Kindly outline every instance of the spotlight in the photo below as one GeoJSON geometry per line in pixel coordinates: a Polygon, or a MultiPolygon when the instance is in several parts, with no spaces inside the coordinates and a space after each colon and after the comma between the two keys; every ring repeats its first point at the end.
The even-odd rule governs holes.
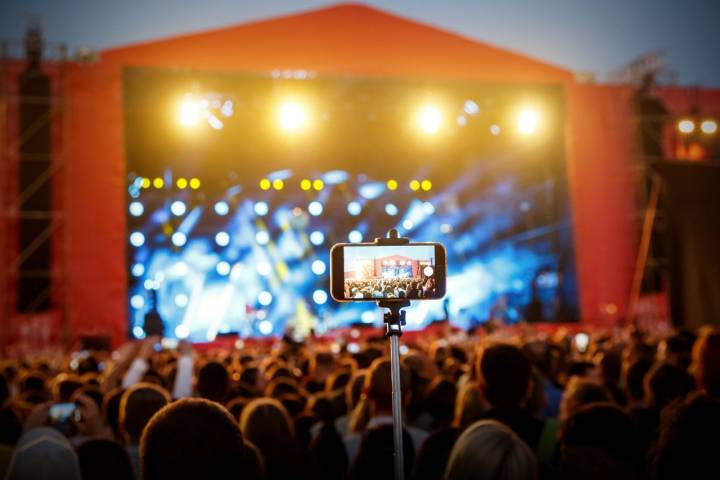
{"type": "Polygon", "coordinates": [[[272,272],[272,268],[269,262],[265,261],[262,261],[257,264],[256,270],[257,268],[257,273],[262,276],[268,276],[272,272]]]}
{"type": "Polygon", "coordinates": [[[715,120],[704,120],[701,124],[701,131],[706,134],[715,134],[717,131],[717,124],[715,120]]]}
{"type": "Polygon", "coordinates": [[[677,128],[679,132],[684,134],[688,134],[692,133],[695,129],[695,123],[690,119],[683,119],[678,122],[677,127],[677,128]]]}
{"type": "Polygon", "coordinates": [[[215,213],[220,216],[224,216],[228,214],[229,212],[229,206],[227,202],[223,201],[219,201],[215,203],[214,208],[215,213]]]}
{"type": "Polygon", "coordinates": [[[280,129],[288,133],[297,133],[306,127],[308,122],[308,113],[306,107],[297,101],[285,101],[279,105],[277,112],[277,119],[280,129]]]}
{"type": "Polygon", "coordinates": [[[312,187],[312,182],[308,179],[304,179],[300,182],[300,186],[303,191],[307,191],[311,189],[312,187]]]}
{"type": "Polygon", "coordinates": [[[257,232],[255,236],[256,240],[256,242],[260,245],[267,245],[269,242],[270,238],[269,234],[266,230],[262,230],[257,232]]]}
{"type": "Polygon", "coordinates": [[[258,296],[258,302],[260,305],[267,306],[271,304],[273,299],[273,298],[272,294],[268,291],[262,291],[258,296]]]}
{"type": "Polygon", "coordinates": [[[324,184],[323,180],[319,179],[317,179],[313,181],[313,186],[314,190],[319,191],[323,190],[324,184]]]}
{"type": "Polygon", "coordinates": [[[414,223],[411,220],[407,219],[403,221],[402,225],[405,230],[410,230],[414,227],[414,223]]]}
{"type": "Polygon", "coordinates": [[[180,339],[188,338],[189,334],[189,327],[184,324],[181,324],[176,327],[174,331],[176,336],[180,339]]]}
{"type": "Polygon", "coordinates": [[[539,115],[537,111],[529,109],[525,109],[518,114],[517,124],[518,132],[523,135],[530,135],[535,133],[539,125],[539,115]]]}
{"type": "Polygon", "coordinates": [[[138,294],[131,296],[130,302],[131,306],[136,309],[140,309],[140,308],[144,307],[145,303],[144,297],[138,294]]]}
{"type": "Polygon", "coordinates": [[[391,179],[389,180],[388,180],[386,185],[387,185],[388,190],[393,191],[395,191],[398,187],[398,183],[396,180],[392,179],[391,179]]]}
{"type": "Polygon", "coordinates": [[[361,322],[364,323],[374,323],[374,322],[377,317],[375,312],[373,311],[364,311],[361,315],[361,322]]]}
{"type": "Polygon", "coordinates": [[[394,216],[398,214],[398,209],[394,204],[390,203],[389,203],[385,205],[385,210],[386,214],[390,216],[394,216]]]}
{"type": "Polygon", "coordinates": [[[431,215],[435,213],[435,209],[434,205],[431,202],[427,201],[423,203],[423,209],[424,211],[427,215],[431,215]]]}
{"type": "Polygon", "coordinates": [[[175,246],[180,247],[184,246],[185,245],[187,241],[187,237],[184,233],[180,232],[174,232],[171,237],[171,241],[175,246]]]}
{"type": "Polygon", "coordinates": [[[149,178],[146,177],[142,179],[141,183],[141,187],[144,189],[146,189],[150,188],[151,184],[151,182],[149,178]]]}
{"type": "Polygon", "coordinates": [[[218,246],[223,247],[227,246],[230,242],[230,237],[228,233],[223,231],[219,232],[215,235],[215,241],[218,246]]]}
{"type": "Polygon", "coordinates": [[[320,202],[316,201],[312,201],[308,206],[308,210],[310,214],[314,216],[318,216],[322,214],[323,210],[323,206],[320,202]]]}
{"type": "Polygon", "coordinates": [[[262,201],[255,203],[254,207],[254,211],[256,215],[261,216],[265,216],[269,211],[269,207],[267,203],[262,201]]]}
{"type": "Polygon", "coordinates": [[[176,184],[177,188],[182,189],[183,189],[187,188],[188,184],[188,180],[185,178],[181,178],[183,177],[176,179],[176,184]]]}
{"type": "Polygon", "coordinates": [[[362,242],[362,234],[359,230],[354,230],[349,233],[348,238],[351,243],[358,243],[362,242]]]}
{"type": "Polygon", "coordinates": [[[356,201],[350,201],[347,206],[347,210],[350,215],[355,216],[359,215],[362,211],[362,207],[360,203],[356,201]]]}
{"type": "Polygon", "coordinates": [[[322,289],[318,289],[313,292],[313,300],[316,304],[321,305],[326,303],[328,298],[328,297],[327,293],[323,290],[322,289]]]}
{"type": "Polygon", "coordinates": [[[321,275],[325,273],[326,269],[326,264],[321,260],[316,260],[312,262],[311,267],[312,272],[317,275],[321,275]]]}
{"type": "Polygon", "coordinates": [[[217,263],[216,268],[217,273],[222,276],[225,276],[229,274],[231,270],[231,268],[228,262],[224,261],[221,261],[217,263]]]}
{"type": "Polygon", "coordinates": [[[152,183],[154,188],[159,189],[160,189],[164,187],[164,182],[163,178],[159,177],[156,177],[153,181],[152,183]]]}
{"type": "Polygon", "coordinates": [[[145,242],[145,237],[141,232],[135,231],[136,232],[132,232],[129,238],[130,242],[134,247],[138,247],[142,246],[145,242]]]}
{"type": "Polygon", "coordinates": [[[145,272],[145,268],[143,264],[141,263],[136,263],[132,266],[131,271],[132,275],[136,277],[141,277],[145,272]]]}
{"type": "Polygon", "coordinates": [[[490,129],[490,133],[494,136],[496,136],[500,135],[501,131],[501,127],[500,126],[496,124],[492,124],[489,129],[490,129]]]}
{"type": "Polygon", "coordinates": [[[432,188],[432,182],[429,180],[423,180],[421,183],[421,187],[423,191],[430,191],[432,188]]]}
{"type": "Polygon", "coordinates": [[[412,191],[416,191],[419,190],[421,185],[419,181],[417,180],[412,180],[409,184],[409,186],[412,191]]]}
{"type": "Polygon", "coordinates": [[[189,185],[191,189],[196,190],[200,188],[201,183],[199,179],[197,178],[193,178],[189,180],[189,185]]]}
{"type": "Polygon", "coordinates": [[[182,276],[186,275],[188,271],[188,267],[186,263],[182,261],[178,261],[173,267],[173,273],[178,276],[182,276]]]}
{"type": "Polygon", "coordinates": [[[284,181],[280,179],[275,179],[274,181],[273,179],[272,185],[275,190],[282,190],[284,187],[284,181]]]}
{"type": "Polygon", "coordinates": [[[468,99],[464,104],[463,111],[469,115],[476,115],[479,111],[479,107],[476,102],[470,99],[468,99]]]}
{"type": "Polygon", "coordinates": [[[259,332],[263,335],[269,335],[272,333],[273,329],[273,325],[271,321],[267,320],[263,320],[258,323],[258,328],[259,332]]]}
{"type": "Polygon", "coordinates": [[[132,332],[133,330],[133,335],[136,339],[140,339],[145,338],[145,332],[142,327],[138,326],[134,326],[132,332]]]}
{"type": "Polygon", "coordinates": [[[434,271],[434,269],[430,266],[426,266],[423,270],[423,274],[427,277],[431,277],[433,275],[434,271]]]}
{"type": "Polygon", "coordinates": [[[189,95],[184,98],[180,105],[179,112],[179,120],[180,124],[186,127],[192,127],[197,124],[201,117],[201,107],[198,101],[192,98],[193,97],[189,95]]]}
{"type": "Polygon", "coordinates": [[[269,190],[271,187],[271,183],[269,179],[263,178],[259,183],[260,188],[263,190],[269,190]]]}
{"type": "Polygon", "coordinates": [[[129,211],[131,215],[137,217],[141,216],[144,212],[144,207],[142,203],[138,201],[134,201],[130,203],[129,207],[129,211]]]}
{"type": "Polygon", "coordinates": [[[433,105],[426,105],[419,110],[417,119],[420,130],[424,133],[430,135],[436,134],[440,129],[443,123],[443,115],[440,109],[433,105]]]}
{"type": "Polygon", "coordinates": [[[177,294],[174,298],[174,302],[177,307],[183,308],[187,306],[189,302],[188,296],[186,294],[180,293],[181,294],[177,294]]]}
{"type": "Polygon", "coordinates": [[[181,216],[185,214],[186,210],[186,206],[184,202],[177,200],[179,201],[174,201],[171,205],[170,209],[173,215],[177,216],[181,216]]]}
{"type": "Polygon", "coordinates": [[[319,231],[314,231],[309,235],[310,241],[313,245],[317,246],[321,245],[324,241],[325,237],[323,233],[319,231]]]}

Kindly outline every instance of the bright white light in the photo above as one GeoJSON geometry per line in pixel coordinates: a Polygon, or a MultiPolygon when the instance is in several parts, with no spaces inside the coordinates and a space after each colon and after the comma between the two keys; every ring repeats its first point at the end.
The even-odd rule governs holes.
{"type": "Polygon", "coordinates": [[[201,107],[199,102],[190,96],[188,96],[181,102],[179,113],[179,120],[180,124],[186,127],[191,127],[197,124],[201,117],[201,107]]]}
{"type": "Polygon", "coordinates": [[[538,112],[534,110],[527,109],[520,112],[517,122],[517,127],[520,134],[525,135],[529,135],[535,133],[538,127],[539,123],[539,116],[538,112]]]}
{"type": "Polygon", "coordinates": [[[129,207],[129,211],[132,216],[137,217],[141,216],[144,212],[144,207],[142,203],[138,201],[134,201],[130,203],[129,207]]]}
{"type": "Polygon", "coordinates": [[[187,338],[189,334],[189,328],[186,324],[181,324],[176,327],[174,332],[175,332],[176,337],[177,337],[181,339],[187,338]]]}
{"type": "Polygon", "coordinates": [[[362,207],[360,203],[356,201],[350,201],[347,206],[347,210],[349,214],[355,216],[359,215],[362,211],[362,207]]]}
{"type": "Polygon", "coordinates": [[[440,226],[441,233],[447,234],[451,233],[453,229],[452,225],[445,223],[440,226]]]}
{"type": "Polygon", "coordinates": [[[273,299],[273,298],[272,294],[268,291],[262,291],[258,296],[258,302],[260,305],[267,306],[271,304],[273,299]]]}
{"type": "Polygon", "coordinates": [[[369,311],[364,311],[361,315],[361,322],[364,323],[374,323],[376,316],[375,312],[369,311]]]}
{"type": "Polygon", "coordinates": [[[468,99],[464,104],[463,111],[469,115],[476,115],[479,111],[479,107],[476,102],[470,99],[468,99]]]}
{"type": "Polygon", "coordinates": [[[441,128],[443,121],[443,114],[438,107],[431,105],[425,105],[420,111],[418,115],[418,125],[423,132],[430,135],[436,134],[441,128]]]}
{"type": "Polygon", "coordinates": [[[321,305],[326,303],[328,298],[328,297],[327,293],[323,290],[322,289],[318,289],[313,292],[313,301],[317,304],[321,305]]]}
{"type": "Polygon", "coordinates": [[[310,214],[314,216],[318,216],[322,214],[323,210],[323,206],[320,202],[316,201],[312,201],[308,206],[308,210],[310,214]]]}
{"type": "Polygon", "coordinates": [[[130,303],[133,308],[138,309],[144,307],[145,303],[144,297],[140,295],[133,295],[131,298],[130,303]]]}
{"type": "Polygon", "coordinates": [[[257,311],[255,315],[258,320],[262,320],[266,318],[267,316],[267,315],[266,311],[262,310],[258,311],[257,311]]]}
{"type": "Polygon", "coordinates": [[[185,214],[186,210],[186,206],[184,202],[178,200],[172,203],[170,208],[173,215],[178,216],[185,214]]]}
{"type": "Polygon", "coordinates": [[[133,330],[133,336],[138,339],[141,339],[145,337],[145,332],[142,327],[138,326],[134,326],[132,332],[133,330]]]}
{"type": "Polygon", "coordinates": [[[238,262],[239,263],[234,264],[231,269],[230,278],[232,281],[236,281],[240,279],[243,272],[243,267],[242,263],[238,262]]]}
{"type": "Polygon", "coordinates": [[[228,233],[223,231],[217,233],[215,237],[215,241],[218,246],[223,247],[227,246],[230,242],[230,237],[228,233]]]}
{"type": "Polygon", "coordinates": [[[311,267],[312,272],[317,275],[321,275],[325,273],[326,269],[326,263],[321,260],[316,260],[312,262],[311,267]]]}
{"type": "Polygon", "coordinates": [[[132,246],[138,247],[142,246],[145,242],[145,236],[140,232],[135,231],[137,232],[132,232],[130,236],[130,242],[132,246]]]}
{"type": "Polygon", "coordinates": [[[231,270],[231,268],[228,262],[224,261],[221,261],[217,263],[216,268],[217,273],[222,276],[225,276],[229,274],[231,270]]]}
{"type": "Polygon", "coordinates": [[[407,219],[405,220],[404,220],[402,224],[403,228],[407,230],[412,230],[410,229],[414,228],[414,224],[411,220],[407,219]]]}
{"type": "Polygon", "coordinates": [[[178,307],[183,308],[187,306],[189,302],[189,298],[186,294],[180,293],[175,296],[174,301],[175,305],[178,307]]]}
{"type": "Polygon", "coordinates": [[[290,133],[298,132],[307,126],[308,120],[308,115],[307,108],[298,102],[294,101],[287,101],[280,104],[277,113],[277,120],[280,128],[284,131],[290,133]]]}
{"type": "Polygon", "coordinates": [[[717,123],[716,121],[712,120],[704,120],[701,124],[701,131],[706,134],[712,134],[716,133],[718,128],[717,123]]]}
{"type": "Polygon", "coordinates": [[[490,131],[492,135],[496,136],[500,135],[501,131],[501,127],[500,126],[496,124],[492,124],[490,127],[490,131]]]}
{"type": "Polygon", "coordinates": [[[430,266],[426,266],[423,270],[423,274],[427,277],[431,277],[433,275],[434,271],[434,269],[430,266]]]}
{"type": "Polygon", "coordinates": [[[228,214],[229,212],[229,206],[227,202],[223,201],[219,201],[215,203],[214,208],[215,213],[220,216],[224,216],[228,214]]]}
{"type": "Polygon", "coordinates": [[[407,345],[400,345],[399,348],[399,353],[402,355],[406,355],[409,351],[409,349],[407,345]]]}
{"type": "Polygon", "coordinates": [[[265,245],[269,243],[270,238],[269,233],[265,230],[261,230],[256,233],[256,242],[261,245],[265,245]]]}
{"type": "Polygon", "coordinates": [[[347,351],[352,354],[356,354],[360,351],[360,347],[358,343],[354,342],[351,342],[347,344],[347,351]]]}
{"type": "Polygon", "coordinates": [[[324,242],[324,238],[325,238],[323,233],[319,231],[312,231],[310,235],[310,242],[314,245],[318,246],[322,244],[324,242]]]}
{"type": "Polygon", "coordinates": [[[146,279],[143,283],[143,285],[146,290],[150,290],[154,289],[155,283],[152,279],[146,279]]]}
{"type": "Polygon", "coordinates": [[[263,216],[267,214],[269,211],[269,207],[267,203],[262,201],[255,203],[254,208],[255,214],[259,216],[263,216]]]}
{"type": "Polygon", "coordinates": [[[692,120],[688,119],[683,119],[678,122],[677,127],[679,132],[686,134],[692,133],[693,132],[695,128],[695,124],[692,120]]]}
{"type": "Polygon", "coordinates": [[[173,267],[173,273],[178,276],[182,276],[186,275],[188,271],[188,267],[186,263],[182,261],[177,261],[173,267]]]}
{"type": "Polygon", "coordinates": [[[269,262],[265,261],[262,261],[257,264],[256,270],[257,268],[257,273],[262,276],[269,276],[272,270],[272,267],[269,262]]]}
{"type": "Polygon", "coordinates": [[[171,237],[171,241],[175,246],[180,247],[184,246],[185,245],[187,241],[187,237],[184,233],[180,232],[175,232],[171,237]]]}
{"type": "Polygon", "coordinates": [[[391,203],[389,203],[385,205],[385,211],[388,215],[393,216],[397,215],[398,213],[398,207],[391,203]]]}
{"type": "Polygon", "coordinates": [[[273,323],[268,320],[263,320],[258,323],[258,328],[259,332],[263,335],[269,335],[272,333],[273,329],[273,323]]]}
{"type": "Polygon", "coordinates": [[[213,114],[209,114],[208,117],[208,122],[211,126],[213,128],[217,130],[221,130],[223,127],[223,122],[213,114]]]}
{"type": "Polygon", "coordinates": [[[139,263],[135,263],[132,267],[131,272],[133,276],[138,277],[142,276],[145,272],[145,268],[143,264],[139,263]]]}
{"type": "Polygon", "coordinates": [[[349,242],[354,243],[358,243],[362,242],[362,234],[359,230],[354,230],[350,232],[348,236],[349,242]]]}

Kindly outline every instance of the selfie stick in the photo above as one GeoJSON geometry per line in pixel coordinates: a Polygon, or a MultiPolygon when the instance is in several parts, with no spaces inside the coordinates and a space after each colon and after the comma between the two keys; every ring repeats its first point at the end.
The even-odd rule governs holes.
{"type": "MultiPolygon", "coordinates": [[[[405,324],[405,313],[402,309],[410,306],[409,300],[383,300],[378,302],[379,308],[389,308],[388,312],[384,313],[384,321],[386,328],[386,335],[390,340],[391,377],[394,451],[395,480],[404,480],[403,437],[403,422],[401,392],[399,338],[402,334],[402,328],[405,324]]],[[[391,229],[387,238],[375,238],[375,245],[401,245],[410,243],[408,238],[398,237],[397,229],[391,229]]]]}

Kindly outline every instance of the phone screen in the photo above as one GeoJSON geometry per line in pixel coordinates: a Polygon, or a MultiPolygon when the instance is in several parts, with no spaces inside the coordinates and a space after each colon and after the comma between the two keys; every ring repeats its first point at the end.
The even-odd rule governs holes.
{"type": "Polygon", "coordinates": [[[50,406],[48,414],[51,425],[66,435],[72,435],[74,428],[72,421],[77,418],[77,405],[74,403],[58,403],[50,406]]]}
{"type": "Polygon", "coordinates": [[[358,244],[342,244],[333,249],[333,282],[332,289],[334,298],[341,301],[351,301],[396,299],[419,300],[443,298],[445,291],[445,258],[443,245],[430,243],[424,244],[390,245],[358,244]]]}

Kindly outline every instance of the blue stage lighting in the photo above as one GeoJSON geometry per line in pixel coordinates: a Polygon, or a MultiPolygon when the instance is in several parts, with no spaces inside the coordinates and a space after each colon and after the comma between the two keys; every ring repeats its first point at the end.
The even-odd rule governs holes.
{"type": "Polygon", "coordinates": [[[258,323],[258,329],[262,335],[269,335],[272,333],[273,329],[273,323],[268,320],[263,320],[258,323]]]}
{"type": "Polygon", "coordinates": [[[173,274],[179,276],[183,276],[187,274],[188,270],[188,266],[185,262],[181,261],[179,261],[174,264],[172,271],[173,274]]]}
{"type": "Polygon", "coordinates": [[[131,233],[130,237],[129,237],[131,245],[138,247],[142,246],[145,242],[145,236],[140,232],[136,231],[131,233]]]}
{"type": "Polygon", "coordinates": [[[132,275],[136,277],[141,277],[145,272],[145,266],[141,263],[136,263],[132,266],[131,271],[132,275]]]}
{"type": "Polygon", "coordinates": [[[138,201],[134,201],[130,203],[129,208],[129,212],[132,216],[137,217],[141,216],[144,212],[144,207],[142,203],[138,201]]]}
{"type": "Polygon", "coordinates": [[[315,275],[321,275],[325,273],[326,269],[326,263],[321,260],[315,260],[311,265],[311,269],[315,275]]]}
{"type": "Polygon", "coordinates": [[[323,210],[323,206],[320,202],[316,201],[312,201],[308,206],[308,210],[310,214],[314,216],[318,216],[322,214],[323,210]]]}
{"type": "Polygon", "coordinates": [[[217,263],[216,268],[217,273],[222,276],[225,276],[229,274],[231,270],[231,268],[228,262],[224,261],[221,261],[217,263]]]}
{"type": "Polygon", "coordinates": [[[215,213],[220,216],[224,216],[228,214],[229,212],[229,206],[227,202],[223,201],[219,201],[215,203],[214,208],[215,213]]]}
{"type": "Polygon", "coordinates": [[[261,216],[265,216],[269,211],[269,207],[267,203],[262,201],[260,201],[255,203],[254,207],[254,211],[256,215],[261,216]]]}
{"type": "Polygon", "coordinates": [[[218,246],[223,247],[227,246],[230,242],[230,237],[228,233],[223,231],[217,233],[215,237],[215,241],[218,246]]]}
{"type": "Polygon", "coordinates": [[[271,304],[273,299],[273,298],[272,294],[268,291],[262,291],[258,296],[258,302],[260,305],[267,306],[271,304]]]}
{"type": "Polygon", "coordinates": [[[171,241],[175,246],[180,247],[184,246],[186,244],[187,240],[187,236],[182,232],[175,232],[171,237],[171,241]]]}
{"type": "Polygon", "coordinates": [[[323,233],[319,231],[312,231],[309,237],[312,244],[317,246],[321,245],[324,241],[325,237],[323,233]]]}
{"type": "Polygon", "coordinates": [[[324,291],[326,290],[318,289],[313,292],[313,300],[316,304],[321,305],[326,303],[328,298],[328,294],[324,291]]]}
{"type": "Polygon", "coordinates": [[[374,323],[377,317],[377,314],[373,311],[371,311],[367,310],[369,311],[364,311],[361,315],[361,322],[369,324],[370,323],[374,323]]]}
{"type": "Polygon", "coordinates": [[[407,219],[403,221],[402,225],[405,230],[411,230],[413,227],[414,229],[414,224],[411,220],[407,220],[407,219]]]}
{"type": "Polygon", "coordinates": [[[269,233],[265,230],[261,230],[256,233],[256,242],[260,245],[266,245],[269,243],[270,237],[269,233]]]}
{"type": "Polygon", "coordinates": [[[182,293],[175,295],[174,302],[177,307],[183,308],[187,306],[189,302],[189,299],[187,295],[183,293],[182,293]]]}
{"type": "Polygon", "coordinates": [[[388,215],[393,216],[397,215],[398,213],[398,209],[394,204],[390,203],[389,203],[385,205],[385,211],[388,215]]]}
{"type": "Polygon", "coordinates": [[[139,326],[135,326],[132,331],[133,331],[133,336],[137,339],[141,339],[145,338],[145,332],[142,327],[139,326]]]}
{"type": "Polygon", "coordinates": [[[131,297],[130,303],[132,307],[136,309],[140,309],[144,307],[145,303],[144,297],[142,295],[136,294],[131,297]]]}
{"type": "Polygon", "coordinates": [[[260,261],[257,265],[256,269],[258,274],[262,276],[269,276],[272,271],[272,267],[269,262],[265,261],[260,261]]]}
{"type": "Polygon", "coordinates": [[[175,329],[175,334],[179,339],[183,339],[188,337],[189,333],[189,328],[188,326],[184,324],[179,324],[175,329]]]}
{"type": "Polygon", "coordinates": [[[349,214],[355,216],[359,215],[362,211],[362,207],[360,203],[356,201],[350,201],[347,206],[347,210],[349,214]]]}
{"type": "Polygon", "coordinates": [[[431,202],[427,201],[423,203],[423,210],[427,215],[431,215],[435,213],[435,209],[434,205],[431,202]]]}
{"type": "Polygon", "coordinates": [[[358,243],[362,242],[362,234],[359,230],[354,230],[350,232],[348,236],[349,242],[354,243],[358,243]]]}
{"type": "Polygon", "coordinates": [[[184,215],[187,209],[185,203],[179,200],[172,202],[170,209],[173,215],[177,216],[181,216],[184,215]]]}

